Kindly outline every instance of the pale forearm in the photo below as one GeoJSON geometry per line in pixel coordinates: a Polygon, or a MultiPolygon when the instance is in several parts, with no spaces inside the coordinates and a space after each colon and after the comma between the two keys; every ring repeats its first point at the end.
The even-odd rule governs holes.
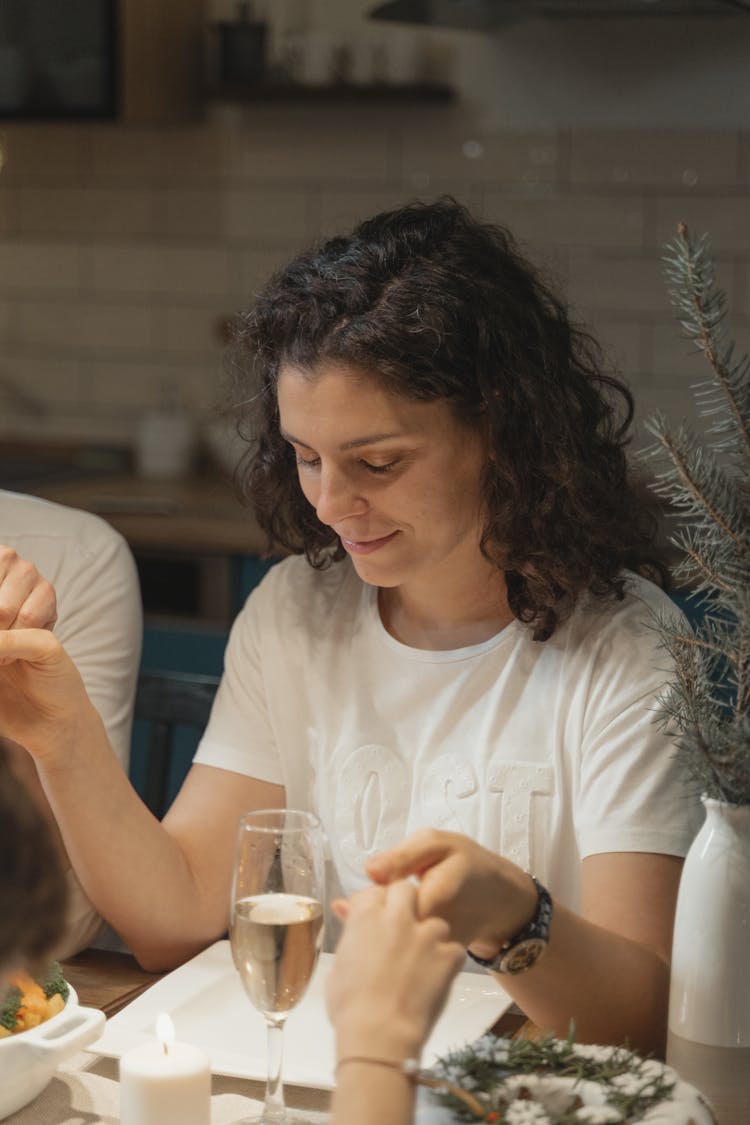
{"type": "Polygon", "coordinates": [[[539,1026],[564,1038],[574,1020],[576,1041],[598,1043],[624,1043],[645,1053],[664,1054],[669,981],[669,970],[666,960],[653,951],[633,941],[604,929],[557,905],[554,913],[548,950],[532,969],[516,976],[502,975],[497,978],[528,1017],[539,1026]]]}
{"type": "Polygon", "coordinates": [[[104,918],[117,930],[144,967],[155,969],[177,964],[205,945],[221,931],[221,921],[208,919],[198,887],[180,848],[138,798],[110,748],[101,719],[90,705],[80,717],[78,728],[66,746],[58,746],[55,753],[36,756],[43,788],[58,824],[67,853],[84,890],[104,918]]]}
{"type": "Polygon", "coordinates": [[[410,1125],[413,1119],[415,1099],[415,1088],[412,1080],[399,1071],[369,1063],[352,1062],[342,1066],[332,1103],[331,1125],[382,1125],[386,1122],[390,1125],[410,1125]]]}

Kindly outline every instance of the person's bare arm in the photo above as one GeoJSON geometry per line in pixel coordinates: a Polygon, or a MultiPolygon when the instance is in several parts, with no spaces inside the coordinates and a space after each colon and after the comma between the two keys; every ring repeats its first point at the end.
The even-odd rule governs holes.
{"type": "Polygon", "coordinates": [[[236,826],[240,813],[256,807],[278,806],[284,802],[283,787],[206,766],[194,766],[163,825],[156,820],[138,798],[112,752],[101,719],[86,694],[80,675],[55,638],[47,631],[16,629],[0,633],[0,711],[2,729],[33,756],[47,800],[57,821],[67,853],[88,896],[121,935],[145,969],[172,968],[226,932],[236,826]]]}
{"type": "Polygon", "coordinates": [[[417,889],[406,880],[383,887],[372,887],[354,895],[339,913],[346,920],[327,988],[327,1007],[336,1033],[337,1083],[332,1109],[332,1125],[382,1125],[407,1125],[412,1121],[415,1096],[414,1083],[399,1067],[409,1058],[419,1058],[423,1045],[444,1004],[453,977],[464,961],[463,947],[449,940],[449,926],[437,918],[421,920],[417,917],[417,889]]]}
{"type": "MultiPolygon", "coordinates": [[[[664,1051],[673,917],[682,860],[675,857],[642,853],[620,853],[592,856],[583,862],[581,915],[555,904],[548,951],[527,974],[501,976],[502,984],[531,1020],[563,1037],[573,1019],[578,1041],[630,1044],[638,1050],[660,1054],[664,1051]]],[[[419,909],[422,916],[435,915],[448,919],[453,936],[481,956],[489,959],[532,918],[537,894],[530,877],[517,866],[460,835],[429,830],[415,834],[398,847],[370,861],[367,872],[380,883],[414,874],[420,875],[419,909]]]]}
{"type": "Polygon", "coordinates": [[[530,972],[511,978],[504,974],[500,980],[531,1020],[562,1035],[567,1034],[569,1021],[573,1017],[577,1040],[599,1043],[628,1043],[635,1049],[663,1057],[666,1039],[672,928],[682,860],[678,857],[644,853],[615,853],[592,856],[583,861],[583,899],[581,916],[557,906],[548,953],[530,972]]]}
{"type": "MultiPolygon", "coordinates": [[[[123,768],[127,768],[133,693],[140,649],[141,619],[137,575],[124,543],[114,531],[103,555],[93,558],[83,550],[76,558],[78,570],[69,574],[65,585],[70,602],[58,616],[56,590],[31,561],[21,557],[14,549],[0,545],[0,629],[54,628],[82,676],[92,701],[101,715],[110,741],[123,768]],[[102,652],[102,635],[110,639],[102,652]]],[[[58,927],[52,954],[60,959],[71,955],[88,945],[101,929],[102,919],[85,894],[72,867],[54,815],[45,794],[34,761],[23,747],[3,737],[3,721],[0,715],[0,740],[5,748],[9,768],[34,803],[58,851],[67,893],[67,908],[64,923],[58,927]]]]}

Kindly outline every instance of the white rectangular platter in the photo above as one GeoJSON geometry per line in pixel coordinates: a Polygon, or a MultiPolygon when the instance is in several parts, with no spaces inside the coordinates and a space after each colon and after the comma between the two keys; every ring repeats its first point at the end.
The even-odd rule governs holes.
{"type": "MultiPolygon", "coordinates": [[[[247,999],[232,961],[229,941],[219,941],[179,968],[171,972],[108,1021],[103,1036],[88,1048],[89,1052],[117,1058],[132,1047],[154,1037],[157,1014],[168,1011],[174,1021],[177,1039],[202,1047],[210,1056],[213,1073],[251,1079],[266,1079],[266,1037],[264,1020],[247,999]]],[[[333,961],[333,954],[323,954],[306,996],[286,1021],[283,1072],[286,1083],[322,1089],[333,1088],[334,1048],[333,1031],[325,1012],[325,979],[333,961]]],[[[490,975],[464,972],[456,978],[446,1006],[423,1052],[422,1065],[429,1066],[437,1057],[482,1035],[512,1003],[510,998],[490,975]]]]}

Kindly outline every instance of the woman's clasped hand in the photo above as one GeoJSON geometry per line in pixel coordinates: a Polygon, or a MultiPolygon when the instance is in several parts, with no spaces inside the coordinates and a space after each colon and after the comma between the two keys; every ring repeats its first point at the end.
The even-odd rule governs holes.
{"type": "Polygon", "coordinates": [[[374,857],[366,863],[366,872],[375,883],[385,884],[397,879],[418,876],[417,906],[421,917],[441,917],[449,924],[451,936],[481,957],[492,958],[506,941],[521,930],[534,914],[538,895],[530,877],[515,865],[461,834],[423,828],[389,851],[374,857]]]}

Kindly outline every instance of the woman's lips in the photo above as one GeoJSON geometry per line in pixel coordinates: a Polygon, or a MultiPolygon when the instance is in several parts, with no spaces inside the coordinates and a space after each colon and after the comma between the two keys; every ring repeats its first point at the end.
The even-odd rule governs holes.
{"type": "Polygon", "coordinates": [[[353,555],[363,555],[370,554],[376,551],[393,540],[399,531],[395,531],[386,536],[365,541],[359,540],[352,540],[340,534],[342,544],[347,552],[353,555]]]}

